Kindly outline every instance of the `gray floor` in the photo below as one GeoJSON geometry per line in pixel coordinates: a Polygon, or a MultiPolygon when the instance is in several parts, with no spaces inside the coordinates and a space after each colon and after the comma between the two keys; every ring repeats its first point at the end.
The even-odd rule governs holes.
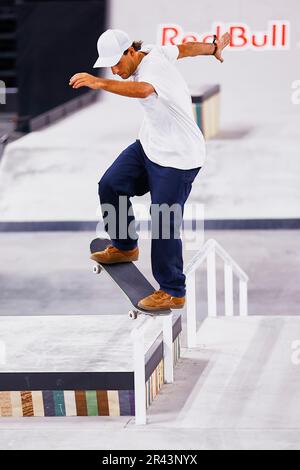
{"type": "MultiPolygon", "coordinates": [[[[75,233],[0,233],[0,286],[1,292],[0,315],[78,315],[82,314],[95,315],[103,314],[107,315],[126,314],[129,306],[126,299],[120,293],[118,289],[105,274],[96,277],[92,272],[92,263],[89,259],[89,243],[95,234],[89,232],[75,233]]],[[[249,288],[249,313],[253,315],[299,315],[300,292],[299,288],[300,274],[299,231],[218,231],[206,233],[206,238],[215,238],[235,259],[250,277],[249,288]]],[[[150,240],[140,239],[140,259],[137,264],[153,283],[155,288],[159,288],[151,275],[150,256],[150,240]]],[[[198,313],[200,319],[206,315],[205,274],[203,268],[197,275],[198,313]]],[[[224,310],[223,293],[223,265],[218,262],[218,284],[219,314],[223,315],[224,310]]],[[[194,255],[195,251],[184,251],[184,257],[186,262],[194,255]]],[[[237,306],[237,292],[235,292],[235,306],[237,306]]]]}

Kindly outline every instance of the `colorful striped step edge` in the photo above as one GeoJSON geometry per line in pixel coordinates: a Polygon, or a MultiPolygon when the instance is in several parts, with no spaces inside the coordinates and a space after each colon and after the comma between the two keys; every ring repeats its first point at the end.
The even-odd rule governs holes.
{"type": "MultiPolygon", "coordinates": [[[[0,391],[0,417],[63,417],[86,416],[135,416],[135,404],[134,389],[129,390],[63,390],[23,391],[0,391]]],[[[149,377],[145,385],[146,389],[146,406],[149,407],[158,394],[163,385],[164,369],[164,361],[162,358],[149,377]]],[[[173,343],[174,365],[176,365],[180,357],[180,334],[178,334],[173,343]]]]}
{"type": "Polygon", "coordinates": [[[32,391],[10,392],[0,392],[0,417],[37,417],[72,416],[134,416],[134,390],[104,391],[81,391],[32,391]]]}

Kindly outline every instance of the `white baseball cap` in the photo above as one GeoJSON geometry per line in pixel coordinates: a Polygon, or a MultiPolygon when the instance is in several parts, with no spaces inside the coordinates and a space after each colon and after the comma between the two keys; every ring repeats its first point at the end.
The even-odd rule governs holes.
{"type": "Polygon", "coordinates": [[[94,63],[94,68],[106,67],[110,67],[115,65],[118,63],[124,52],[126,50],[133,44],[129,37],[124,31],[117,29],[109,29],[99,36],[97,46],[99,57],[95,64],[94,63]]]}

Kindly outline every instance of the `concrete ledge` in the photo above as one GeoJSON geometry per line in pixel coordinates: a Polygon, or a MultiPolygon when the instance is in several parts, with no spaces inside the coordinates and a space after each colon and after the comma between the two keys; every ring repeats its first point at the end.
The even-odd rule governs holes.
{"type": "Polygon", "coordinates": [[[31,119],[29,125],[31,132],[39,130],[47,126],[52,124],[61,119],[71,114],[96,101],[98,96],[98,93],[94,91],[89,91],[83,95],[65,103],[36,117],[31,119]]]}
{"type": "MultiPolygon", "coordinates": [[[[300,218],[292,219],[243,219],[245,220],[234,219],[206,220],[204,223],[204,230],[300,230],[300,218]]],[[[73,232],[90,231],[94,231],[99,223],[95,220],[89,221],[30,221],[26,222],[16,221],[4,221],[0,222],[0,232],[58,232],[69,231],[73,232]]],[[[183,230],[196,230],[196,226],[203,226],[203,221],[191,220],[186,220],[183,224],[183,230]]],[[[137,230],[151,230],[151,225],[150,221],[137,221],[137,230]]],[[[102,228],[102,224],[100,224],[100,229],[102,228]]]]}
{"type": "MultiPolygon", "coordinates": [[[[135,406],[133,358],[133,347],[131,339],[131,331],[134,326],[125,315],[115,316],[107,315],[99,317],[82,315],[69,317],[13,317],[4,317],[0,319],[1,328],[0,341],[4,347],[4,359],[0,364],[0,417],[61,416],[134,416],[135,406]],[[66,340],[66,330],[69,334],[66,340]]],[[[145,336],[146,355],[145,360],[145,383],[148,408],[158,394],[164,383],[164,372],[163,341],[160,324],[153,322],[148,327],[145,336]]],[[[173,341],[174,365],[178,362],[180,351],[181,315],[177,314],[173,320],[173,341]]]]}

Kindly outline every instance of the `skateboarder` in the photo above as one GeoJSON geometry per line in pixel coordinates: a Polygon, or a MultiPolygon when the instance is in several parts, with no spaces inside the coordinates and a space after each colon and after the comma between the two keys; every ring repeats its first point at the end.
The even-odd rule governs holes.
{"type": "Polygon", "coordinates": [[[93,254],[92,259],[102,264],[136,261],[139,255],[138,240],[137,234],[129,234],[129,228],[135,223],[130,198],[134,196],[140,196],[150,192],[152,222],[154,209],[163,205],[179,207],[181,216],[180,221],[168,213],[169,237],[161,235],[166,221],[159,219],[158,234],[153,235],[152,228],[151,257],[153,275],[161,288],[150,295],[140,300],[138,306],[145,310],[154,308],[158,310],[181,308],[185,305],[185,276],[183,272],[182,241],[178,235],[185,203],[190,193],[193,181],[205,162],[205,143],[201,132],[194,119],[190,95],[187,85],[175,65],[177,59],[202,55],[211,55],[223,63],[222,50],[231,42],[228,32],[219,39],[215,36],[212,44],[189,42],[184,44],[163,46],[155,45],[142,46],[142,41],[132,41],[126,33],[117,29],[109,29],[102,34],[98,41],[99,58],[93,67],[110,67],[113,74],[130,81],[112,80],[98,77],[85,73],[78,73],[71,78],[69,85],[76,89],[84,86],[138,99],[144,110],[144,118],[137,140],[124,150],[107,170],[99,182],[99,195],[104,221],[107,213],[104,208],[109,204],[113,206],[116,214],[115,228],[110,224],[104,224],[112,243],[104,250],[93,254]],[[119,224],[121,207],[120,199],[126,197],[126,236],[121,237],[119,224]]]}

